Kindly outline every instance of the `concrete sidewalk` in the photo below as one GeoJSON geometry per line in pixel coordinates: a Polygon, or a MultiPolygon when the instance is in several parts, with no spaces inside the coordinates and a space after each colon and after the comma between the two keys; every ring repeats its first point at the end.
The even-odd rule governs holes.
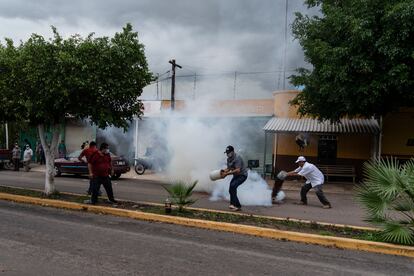
{"type": "MultiPolygon", "coordinates": [[[[169,180],[168,176],[162,173],[155,173],[148,171],[141,175],[136,174],[133,167],[131,167],[131,170],[125,174],[121,176],[124,179],[141,180],[159,182],[164,182],[168,184],[169,180]]],[[[331,182],[329,183],[325,183],[323,188],[325,193],[331,193],[353,195],[354,184],[350,182],[331,182]]],[[[304,181],[295,181],[285,181],[283,185],[283,191],[300,191],[304,181]]],[[[31,164],[31,171],[38,172],[45,172],[45,165],[31,164]]],[[[266,179],[267,182],[272,189],[274,181],[270,179],[266,179]]]]}
{"type": "MultiPolygon", "coordinates": [[[[243,206],[243,213],[286,218],[291,218],[323,222],[341,224],[360,226],[372,226],[364,221],[365,212],[356,200],[352,190],[353,186],[351,183],[329,183],[324,185],[324,190],[333,207],[332,209],[323,209],[314,192],[310,191],[308,195],[308,206],[303,206],[294,204],[300,199],[299,193],[302,183],[299,181],[286,181],[282,189],[286,192],[286,198],[283,204],[275,204],[269,207],[259,206],[243,206]]],[[[162,188],[162,183],[167,183],[168,179],[165,175],[152,173],[148,172],[143,175],[137,175],[134,170],[122,176],[121,179],[112,181],[116,198],[121,199],[145,202],[163,203],[168,196],[167,192],[162,188]]],[[[21,187],[43,189],[44,185],[44,166],[34,165],[32,170],[33,174],[21,172],[17,173],[9,171],[0,172],[0,185],[11,185],[21,187]]],[[[69,175],[56,178],[56,186],[59,191],[66,192],[84,193],[87,188],[88,182],[87,177],[74,177],[69,175]]],[[[195,207],[218,210],[224,210],[228,211],[228,201],[224,200],[211,201],[208,193],[195,192],[193,197],[198,200],[193,206],[195,207]]],[[[269,187],[273,187],[273,182],[269,180],[269,187]]]]}

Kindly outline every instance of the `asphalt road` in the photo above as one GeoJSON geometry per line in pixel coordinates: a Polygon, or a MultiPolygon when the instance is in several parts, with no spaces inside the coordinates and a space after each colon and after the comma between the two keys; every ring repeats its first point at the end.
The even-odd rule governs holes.
{"type": "MultiPolygon", "coordinates": [[[[351,194],[327,194],[328,198],[333,205],[333,209],[322,209],[320,204],[314,192],[309,193],[309,206],[300,206],[293,203],[299,200],[299,191],[286,191],[287,197],[285,204],[275,205],[271,207],[255,206],[243,206],[243,212],[260,215],[295,218],[316,221],[351,225],[370,226],[363,220],[364,212],[361,207],[356,204],[351,194]]],[[[137,179],[132,179],[122,178],[113,182],[114,193],[116,198],[137,201],[143,201],[161,203],[168,197],[167,193],[159,182],[137,179]]],[[[0,185],[33,188],[44,190],[44,173],[38,172],[30,172],[26,173],[22,171],[18,172],[4,170],[0,171],[0,185]]],[[[89,185],[88,178],[84,177],[66,175],[55,179],[56,188],[60,191],[64,192],[85,193],[89,185]]],[[[221,210],[228,210],[228,201],[217,201],[213,202],[209,200],[209,194],[205,193],[195,193],[194,196],[198,201],[193,205],[197,207],[221,210]]]]}
{"type": "Polygon", "coordinates": [[[277,241],[228,233],[189,228],[175,225],[137,221],[129,219],[13,203],[0,200],[0,275],[7,275],[278,275],[414,275],[414,261],[408,258],[321,247],[290,242],[277,241]]]}

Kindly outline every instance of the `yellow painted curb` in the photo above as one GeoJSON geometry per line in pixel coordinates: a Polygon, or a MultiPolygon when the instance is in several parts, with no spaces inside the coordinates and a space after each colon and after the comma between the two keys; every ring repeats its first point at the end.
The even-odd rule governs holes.
{"type": "MultiPolygon", "coordinates": [[[[233,212],[221,210],[212,209],[195,207],[187,207],[188,210],[200,211],[216,213],[224,214],[228,214],[241,216],[248,217],[261,218],[273,220],[278,221],[282,221],[286,222],[287,221],[300,223],[307,224],[314,224],[338,228],[347,228],[355,230],[370,231],[377,231],[380,229],[371,227],[350,225],[330,223],[328,222],[313,221],[301,219],[289,218],[270,216],[257,215],[249,213],[239,212],[233,212]]],[[[141,204],[153,206],[164,206],[164,204],[157,203],[144,201],[132,201],[138,204],[141,204]]],[[[1,186],[15,189],[28,190],[32,190],[42,192],[45,190],[41,189],[28,189],[19,187],[11,186],[1,186]]],[[[84,194],[73,193],[69,192],[59,192],[62,194],[78,196],[84,196],[84,194]]],[[[118,198],[119,200],[124,201],[132,202],[131,200],[127,199],[118,198]]]]}
{"type": "Polygon", "coordinates": [[[414,257],[414,247],[389,244],[385,243],[358,240],[346,238],[334,237],[278,230],[245,225],[186,218],[171,216],[147,213],[136,211],[100,206],[81,204],[50,199],[45,199],[1,193],[0,194],[0,199],[23,203],[33,204],[75,210],[82,210],[91,212],[131,218],[141,220],[162,222],[200,228],[230,232],[255,236],[280,240],[285,240],[318,245],[379,253],[403,256],[414,257]]]}

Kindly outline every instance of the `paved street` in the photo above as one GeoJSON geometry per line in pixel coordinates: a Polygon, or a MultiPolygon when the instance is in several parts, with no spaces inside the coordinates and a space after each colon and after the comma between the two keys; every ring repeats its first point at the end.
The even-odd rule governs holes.
{"type": "MultiPolygon", "coordinates": [[[[326,189],[328,198],[333,203],[334,209],[322,209],[320,204],[314,192],[309,193],[309,206],[300,206],[293,204],[299,199],[299,191],[285,190],[287,194],[287,199],[285,204],[277,205],[270,207],[246,206],[242,208],[244,212],[263,215],[294,218],[325,222],[366,226],[370,225],[363,221],[364,211],[355,203],[351,193],[331,193],[326,189]]],[[[149,177],[136,176],[136,178],[122,178],[113,182],[115,197],[121,199],[162,203],[168,195],[159,181],[142,180],[149,177]]],[[[18,172],[4,170],[0,172],[0,185],[42,189],[44,188],[44,173],[33,171],[26,173],[22,171],[18,172]]],[[[85,193],[88,186],[88,179],[85,177],[68,176],[55,178],[57,189],[63,192],[85,193]]],[[[221,210],[227,210],[228,202],[223,201],[213,202],[209,200],[209,195],[205,193],[195,193],[195,196],[198,200],[194,206],[199,207],[221,210]]]]}
{"type": "Polygon", "coordinates": [[[153,223],[115,217],[26,205],[0,201],[0,275],[7,275],[278,275],[411,275],[414,271],[414,262],[407,258],[336,249],[295,243],[270,240],[242,235],[197,229],[159,223],[153,223]]]}

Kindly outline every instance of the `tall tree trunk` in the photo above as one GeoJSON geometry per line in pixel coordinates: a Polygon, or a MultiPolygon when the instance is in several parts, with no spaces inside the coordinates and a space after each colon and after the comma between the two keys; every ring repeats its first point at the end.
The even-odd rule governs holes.
{"type": "Polygon", "coordinates": [[[59,137],[59,125],[53,125],[53,131],[52,140],[50,145],[47,143],[45,135],[44,124],[38,124],[38,130],[40,138],[44,152],[46,160],[45,186],[44,193],[47,195],[49,195],[56,191],[54,183],[54,163],[59,137]]]}

